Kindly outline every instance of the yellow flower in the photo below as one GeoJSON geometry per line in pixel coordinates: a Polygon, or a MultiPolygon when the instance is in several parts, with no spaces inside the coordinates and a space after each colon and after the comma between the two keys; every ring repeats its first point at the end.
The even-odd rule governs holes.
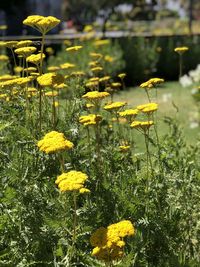
{"type": "Polygon", "coordinates": [[[9,61],[9,57],[5,55],[0,55],[0,61],[5,62],[9,61]]]}
{"type": "Polygon", "coordinates": [[[40,85],[40,86],[45,87],[53,87],[57,86],[61,84],[63,84],[64,80],[64,79],[63,75],[54,73],[47,73],[45,74],[44,74],[38,77],[37,80],[40,85]]]}
{"type": "Polygon", "coordinates": [[[86,108],[88,108],[89,109],[94,107],[95,105],[90,103],[86,103],[86,108]]]}
{"type": "Polygon", "coordinates": [[[79,122],[85,126],[94,125],[98,124],[102,119],[102,116],[101,115],[93,114],[88,114],[90,115],[86,115],[80,116],[79,121],[79,122]]]}
{"type": "Polygon", "coordinates": [[[37,47],[30,46],[28,47],[23,47],[15,49],[15,53],[24,57],[27,57],[34,53],[37,49],[35,48],[37,47]]]}
{"type": "Polygon", "coordinates": [[[0,28],[0,30],[6,30],[7,29],[7,25],[1,25],[0,28]]]}
{"type": "Polygon", "coordinates": [[[44,17],[45,16],[34,15],[30,15],[32,16],[28,16],[23,22],[24,25],[27,25],[36,29],[43,34],[45,34],[52,29],[57,26],[60,22],[60,20],[52,16],[44,17]]]}
{"type": "Polygon", "coordinates": [[[118,110],[119,109],[123,107],[128,103],[125,102],[115,102],[108,104],[104,106],[104,109],[108,111],[118,110]]]}
{"type": "Polygon", "coordinates": [[[79,191],[79,193],[83,194],[86,193],[90,193],[91,191],[89,189],[85,188],[81,188],[79,191]]]}
{"type": "Polygon", "coordinates": [[[75,64],[69,63],[64,63],[60,65],[60,68],[63,69],[67,69],[75,67],[75,64]]]}
{"type": "Polygon", "coordinates": [[[130,145],[120,145],[119,148],[121,152],[126,152],[130,150],[130,145]]]}
{"type": "Polygon", "coordinates": [[[98,47],[101,46],[105,45],[110,44],[110,40],[108,39],[103,39],[105,40],[101,39],[103,40],[96,40],[94,43],[94,45],[98,47]]]}
{"type": "Polygon", "coordinates": [[[128,109],[126,110],[125,110],[121,112],[119,112],[119,115],[122,117],[128,117],[135,118],[136,117],[138,113],[138,109],[128,109]]]}
{"type": "Polygon", "coordinates": [[[126,76],[126,73],[122,73],[118,74],[118,77],[123,80],[126,76]]]}
{"type": "Polygon", "coordinates": [[[99,77],[99,82],[103,82],[101,83],[109,81],[111,77],[109,76],[105,76],[100,78],[99,77]]]}
{"type": "Polygon", "coordinates": [[[19,66],[15,66],[17,67],[14,67],[14,71],[15,73],[19,73],[23,71],[23,67],[19,66]]]}
{"type": "Polygon", "coordinates": [[[107,54],[104,58],[105,61],[110,62],[110,63],[114,61],[114,58],[112,56],[108,55],[107,54]]]}
{"type": "Polygon", "coordinates": [[[30,46],[33,44],[33,41],[29,40],[22,40],[24,41],[20,41],[16,44],[16,48],[20,48],[30,46]]]}
{"type": "Polygon", "coordinates": [[[11,75],[8,74],[0,76],[0,82],[5,81],[6,81],[18,78],[17,76],[13,76],[11,75]]]}
{"type": "Polygon", "coordinates": [[[83,31],[85,32],[89,32],[93,31],[93,26],[91,25],[85,25],[83,31]]]}
{"type": "Polygon", "coordinates": [[[91,67],[95,67],[100,63],[98,61],[92,61],[87,64],[91,67]]]}
{"type": "Polygon", "coordinates": [[[74,46],[66,48],[67,53],[68,52],[73,51],[71,52],[76,51],[77,51],[83,48],[81,47],[83,46],[74,46]]]}
{"type": "Polygon", "coordinates": [[[91,57],[99,59],[103,57],[103,55],[99,53],[91,52],[90,55],[91,57]]]}
{"type": "Polygon", "coordinates": [[[141,121],[133,121],[130,126],[133,128],[135,128],[141,130],[146,131],[154,124],[153,121],[143,121],[145,122],[141,121]]]}
{"type": "Polygon", "coordinates": [[[92,91],[93,92],[89,92],[82,96],[82,98],[85,98],[91,101],[96,100],[94,101],[99,100],[105,99],[104,98],[109,96],[110,94],[108,92],[104,92],[92,91]]]}
{"type": "Polygon", "coordinates": [[[2,48],[6,47],[6,42],[2,41],[0,41],[0,48],[2,48]]]}
{"type": "Polygon", "coordinates": [[[99,66],[100,67],[97,67],[91,68],[91,71],[94,72],[98,72],[103,70],[103,68],[99,66]]]}
{"type": "Polygon", "coordinates": [[[65,138],[63,133],[60,133],[56,131],[52,131],[48,133],[39,141],[38,140],[37,146],[38,146],[40,151],[42,151],[48,154],[50,153],[54,153],[66,150],[72,149],[74,144],[65,138]]]}
{"type": "Polygon", "coordinates": [[[114,83],[111,83],[112,88],[117,89],[121,87],[121,83],[117,82],[112,82],[114,83]]]}
{"type": "Polygon", "coordinates": [[[73,71],[75,72],[71,72],[71,76],[85,76],[86,75],[85,72],[81,71],[73,71]]]}
{"type": "Polygon", "coordinates": [[[35,54],[31,55],[26,58],[26,61],[34,64],[37,65],[40,63],[41,58],[44,59],[45,58],[45,54],[43,53],[44,54],[38,53],[40,54],[35,54]]]}
{"type": "Polygon", "coordinates": [[[36,72],[38,70],[34,67],[27,67],[29,68],[24,68],[24,71],[29,73],[33,72],[36,72]]]}
{"type": "Polygon", "coordinates": [[[50,66],[47,68],[49,72],[55,72],[61,69],[57,66],[50,66]]]}
{"type": "Polygon", "coordinates": [[[15,47],[16,47],[16,46],[18,42],[16,41],[7,41],[5,44],[7,48],[12,49],[15,47]]]}
{"type": "Polygon", "coordinates": [[[66,173],[64,173],[57,177],[56,181],[55,182],[58,186],[61,192],[72,191],[78,191],[81,193],[88,193],[89,191],[88,189],[84,188],[84,184],[88,177],[85,173],[79,171],[75,171],[73,170],[66,173]]]}
{"type": "Polygon", "coordinates": [[[54,53],[54,51],[52,47],[48,47],[47,46],[46,51],[49,55],[53,55],[54,53]]]}
{"type": "Polygon", "coordinates": [[[49,91],[45,93],[45,96],[51,97],[55,97],[59,94],[58,93],[57,91],[52,91],[54,92],[51,91],[49,91]]]}
{"type": "Polygon", "coordinates": [[[182,54],[189,50],[189,48],[185,46],[181,47],[177,47],[173,50],[176,52],[180,54],[182,54]]]}
{"type": "Polygon", "coordinates": [[[148,81],[146,82],[145,82],[141,84],[140,85],[141,88],[149,89],[153,87],[153,86],[152,82],[148,81]]]}
{"type": "Polygon", "coordinates": [[[160,78],[152,78],[148,80],[148,82],[154,85],[156,85],[164,82],[164,79],[160,78]]]}
{"type": "Polygon", "coordinates": [[[157,110],[158,108],[158,104],[156,103],[149,103],[145,104],[137,106],[137,109],[143,112],[143,113],[147,113],[150,114],[157,110]]]}

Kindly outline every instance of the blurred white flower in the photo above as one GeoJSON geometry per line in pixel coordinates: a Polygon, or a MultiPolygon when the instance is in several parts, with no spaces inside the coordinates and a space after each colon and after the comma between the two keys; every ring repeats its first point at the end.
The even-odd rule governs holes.
{"type": "Polygon", "coordinates": [[[191,78],[187,75],[182,76],[179,80],[180,84],[184,87],[187,87],[193,84],[193,82],[191,78]]]}

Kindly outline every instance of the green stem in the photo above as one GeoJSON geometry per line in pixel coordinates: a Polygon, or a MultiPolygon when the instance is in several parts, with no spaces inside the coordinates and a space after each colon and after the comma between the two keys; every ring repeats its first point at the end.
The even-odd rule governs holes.
{"type": "Polygon", "coordinates": [[[77,219],[77,197],[75,192],[73,195],[74,212],[73,221],[73,244],[72,246],[74,247],[76,239],[76,233],[77,219]]]}
{"type": "Polygon", "coordinates": [[[180,54],[179,59],[179,80],[182,76],[183,66],[183,61],[182,54],[180,54]]]}

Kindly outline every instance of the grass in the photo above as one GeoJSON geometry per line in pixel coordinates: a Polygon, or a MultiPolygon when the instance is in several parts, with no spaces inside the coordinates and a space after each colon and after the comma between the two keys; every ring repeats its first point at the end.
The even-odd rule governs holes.
{"type": "MultiPolygon", "coordinates": [[[[193,128],[198,121],[198,110],[197,105],[193,99],[191,93],[192,87],[183,88],[178,82],[167,82],[158,89],[158,101],[159,106],[158,115],[158,131],[161,136],[165,134],[169,130],[167,125],[163,122],[165,117],[171,117],[176,119],[182,129],[187,145],[195,144],[199,136],[199,126],[193,128]]],[[[144,90],[138,87],[134,87],[124,91],[120,91],[115,97],[114,101],[126,101],[130,107],[136,107],[137,105],[147,103],[148,99],[144,90]]],[[[152,95],[152,100],[156,101],[154,95],[152,95]]]]}

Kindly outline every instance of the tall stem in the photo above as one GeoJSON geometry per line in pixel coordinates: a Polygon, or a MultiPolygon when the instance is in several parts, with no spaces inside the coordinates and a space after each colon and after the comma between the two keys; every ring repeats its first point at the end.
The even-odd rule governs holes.
{"type": "Polygon", "coordinates": [[[73,246],[74,246],[76,239],[76,233],[77,219],[77,203],[76,199],[77,197],[75,192],[73,195],[74,212],[73,221],[73,246]]]}
{"type": "Polygon", "coordinates": [[[179,79],[182,77],[183,65],[182,53],[181,55],[180,53],[179,58],[179,79]]]}

